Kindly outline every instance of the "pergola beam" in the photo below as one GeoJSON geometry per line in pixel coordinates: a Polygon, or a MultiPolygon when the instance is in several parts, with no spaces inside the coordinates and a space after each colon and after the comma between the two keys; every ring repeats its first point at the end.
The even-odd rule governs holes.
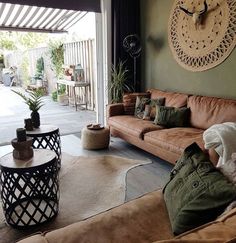
{"type": "Polygon", "coordinates": [[[42,0],[1,0],[1,2],[6,3],[23,5],[34,6],[50,8],[55,8],[71,10],[80,11],[86,11],[97,12],[101,12],[101,5],[100,0],[79,0],[81,1],[75,0],[70,0],[69,2],[65,1],[52,0],[48,1],[42,0]]]}
{"type": "Polygon", "coordinates": [[[60,30],[44,29],[33,28],[19,27],[8,27],[0,26],[0,31],[13,31],[28,32],[34,32],[49,33],[67,33],[69,32],[64,30],[60,30]]]}

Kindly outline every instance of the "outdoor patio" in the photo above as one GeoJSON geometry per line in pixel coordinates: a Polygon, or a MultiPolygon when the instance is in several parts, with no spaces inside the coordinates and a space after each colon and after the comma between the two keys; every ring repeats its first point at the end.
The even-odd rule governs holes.
{"type": "MultiPolygon", "coordinates": [[[[45,96],[43,99],[45,104],[39,111],[41,119],[41,124],[52,124],[58,126],[60,130],[60,135],[65,135],[79,133],[83,127],[87,125],[96,121],[96,113],[93,111],[78,109],[78,111],[75,111],[75,107],[69,106],[63,106],[53,101],[50,96],[45,96]]],[[[3,145],[10,144],[11,140],[16,137],[16,128],[24,127],[24,119],[30,117],[30,111],[25,103],[24,103],[23,99],[11,91],[11,89],[23,90],[24,89],[13,87],[6,87],[0,84],[0,146],[3,145]]]]}

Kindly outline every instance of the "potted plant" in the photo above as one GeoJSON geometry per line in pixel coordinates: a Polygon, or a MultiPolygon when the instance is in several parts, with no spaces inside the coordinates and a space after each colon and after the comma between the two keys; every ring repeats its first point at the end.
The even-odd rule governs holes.
{"type": "Polygon", "coordinates": [[[57,100],[60,104],[64,105],[68,105],[68,95],[66,93],[66,85],[62,84],[60,84],[58,89],[57,92],[57,100]]]}
{"type": "Polygon", "coordinates": [[[34,127],[37,128],[40,126],[40,115],[38,111],[44,104],[42,100],[42,92],[39,90],[33,91],[29,91],[29,95],[28,97],[22,93],[18,91],[14,90],[12,90],[13,92],[17,94],[24,99],[25,102],[28,106],[31,111],[31,116],[32,122],[34,127]]]}
{"type": "Polygon", "coordinates": [[[132,89],[127,83],[127,76],[128,70],[124,67],[125,62],[120,61],[117,66],[112,65],[111,76],[111,80],[108,84],[108,89],[109,97],[111,101],[111,103],[118,103],[122,101],[123,94],[126,92],[131,92],[132,90],[132,89]]]}

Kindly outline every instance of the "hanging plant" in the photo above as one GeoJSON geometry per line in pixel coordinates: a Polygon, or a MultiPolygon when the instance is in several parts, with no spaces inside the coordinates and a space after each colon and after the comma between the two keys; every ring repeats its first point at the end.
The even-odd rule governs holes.
{"type": "Polygon", "coordinates": [[[41,58],[37,59],[36,66],[36,70],[35,79],[41,79],[41,80],[43,79],[44,69],[44,61],[43,57],[39,57],[41,58]]]}
{"type": "Polygon", "coordinates": [[[52,43],[52,41],[49,45],[50,58],[53,65],[53,69],[58,79],[63,77],[63,69],[62,67],[64,63],[64,51],[63,44],[61,43],[56,42],[52,43]]]}

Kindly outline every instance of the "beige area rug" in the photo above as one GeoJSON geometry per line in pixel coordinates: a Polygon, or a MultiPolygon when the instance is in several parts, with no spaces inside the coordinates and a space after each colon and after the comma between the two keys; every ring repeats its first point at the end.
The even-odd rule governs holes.
{"type": "Polygon", "coordinates": [[[63,165],[60,175],[60,189],[61,193],[60,210],[61,217],[64,213],[71,216],[71,220],[78,220],[78,216],[83,219],[121,204],[125,202],[126,180],[126,175],[129,170],[137,166],[150,163],[150,160],[144,161],[129,159],[121,157],[106,155],[107,156],[72,157],[69,163],[67,163],[68,167],[63,165]],[[79,214],[75,215],[75,210],[79,214]]]}
{"type": "Polygon", "coordinates": [[[0,233],[0,243],[3,238],[5,243],[10,242],[37,231],[43,231],[51,229],[59,228],[89,217],[124,203],[125,199],[126,185],[126,175],[129,170],[137,166],[151,163],[150,160],[143,161],[108,155],[104,156],[75,157],[67,154],[63,154],[62,165],[60,172],[60,195],[59,214],[53,221],[29,230],[16,230],[11,227],[7,226],[3,223],[3,216],[1,216],[0,233]]]}

